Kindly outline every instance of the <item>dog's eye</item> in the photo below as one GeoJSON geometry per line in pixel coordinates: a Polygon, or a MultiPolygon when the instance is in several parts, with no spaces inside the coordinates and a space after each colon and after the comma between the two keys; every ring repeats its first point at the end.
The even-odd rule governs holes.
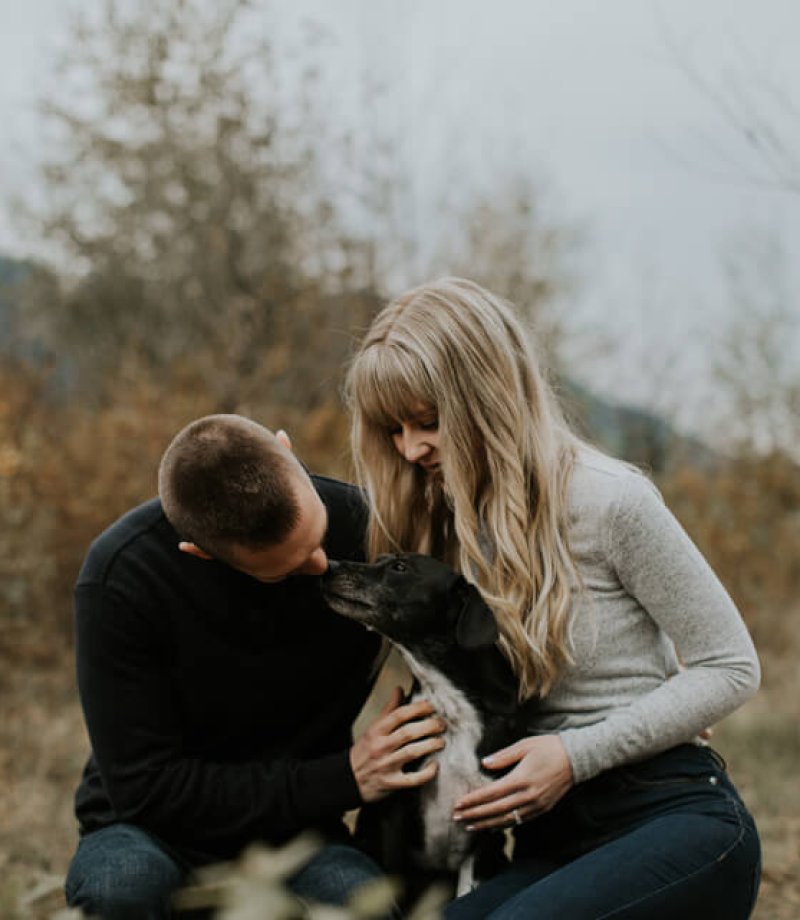
{"type": "Polygon", "coordinates": [[[408,565],[404,562],[400,560],[395,560],[391,565],[392,571],[402,573],[408,571],[408,565]]]}

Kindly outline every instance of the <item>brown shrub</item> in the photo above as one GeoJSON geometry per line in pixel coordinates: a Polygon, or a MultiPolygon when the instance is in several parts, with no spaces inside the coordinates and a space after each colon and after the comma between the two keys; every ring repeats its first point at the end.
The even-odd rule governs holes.
{"type": "Polygon", "coordinates": [[[74,405],[62,405],[47,396],[41,373],[36,368],[19,364],[0,367],[0,501],[2,588],[0,592],[0,618],[6,651],[43,664],[61,649],[69,631],[72,586],[84,553],[91,539],[122,511],[153,493],[155,486],[155,464],[169,432],[179,417],[192,414],[185,400],[165,399],[145,383],[126,388],[125,396],[110,407],[93,411],[74,405]]]}
{"type": "MultiPolygon", "coordinates": [[[[0,364],[0,616],[0,659],[11,656],[45,664],[62,651],[70,636],[72,586],[89,543],[108,524],[126,510],[156,493],[156,470],[162,451],[177,430],[194,418],[215,411],[237,411],[290,433],[299,456],[316,472],[348,476],[347,423],[332,385],[324,401],[311,408],[276,403],[274,362],[265,356],[262,373],[242,390],[239,405],[220,405],[220,393],[214,386],[216,356],[197,354],[157,381],[133,362],[121,368],[102,405],[62,404],[48,395],[48,372],[22,362],[0,364]]],[[[779,651],[795,639],[796,598],[800,592],[800,478],[797,465],[783,454],[762,457],[746,455],[711,470],[683,466],[659,481],[666,499],[734,597],[761,647],[779,651]]]]}
{"type": "Polygon", "coordinates": [[[786,454],[776,453],[764,456],[746,453],[714,469],[679,468],[659,482],[667,502],[705,555],[739,606],[759,646],[780,652],[798,639],[797,598],[800,593],[800,466],[786,454]]]}
{"type": "MultiPolygon", "coordinates": [[[[170,378],[156,382],[133,366],[123,367],[102,406],[62,404],[47,393],[47,376],[41,369],[20,362],[0,364],[0,637],[0,659],[47,666],[61,653],[71,634],[72,587],[90,541],[121,513],[156,494],[159,457],[175,433],[192,419],[222,409],[207,373],[211,362],[202,358],[174,369],[170,378]]],[[[346,467],[346,422],[333,401],[308,412],[289,408],[273,409],[266,398],[257,401],[252,387],[246,404],[224,407],[226,411],[241,411],[274,428],[285,427],[293,438],[298,455],[316,471],[341,474],[346,467]]],[[[265,372],[263,394],[269,396],[269,381],[265,372]]]]}

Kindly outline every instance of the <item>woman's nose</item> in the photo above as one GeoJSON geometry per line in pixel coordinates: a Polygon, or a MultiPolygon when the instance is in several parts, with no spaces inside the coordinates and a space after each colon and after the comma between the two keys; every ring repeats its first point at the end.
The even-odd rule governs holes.
{"type": "Polygon", "coordinates": [[[408,431],[399,435],[399,445],[400,452],[408,462],[413,463],[418,461],[429,452],[430,446],[425,439],[424,434],[408,431]]]}

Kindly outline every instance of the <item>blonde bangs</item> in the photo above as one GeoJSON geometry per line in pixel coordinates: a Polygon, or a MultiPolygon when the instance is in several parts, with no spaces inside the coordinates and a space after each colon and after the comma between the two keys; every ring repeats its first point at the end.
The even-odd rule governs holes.
{"type": "Polygon", "coordinates": [[[348,381],[348,394],[350,403],[359,412],[363,424],[369,428],[386,430],[395,426],[398,421],[411,418],[417,414],[421,404],[436,406],[436,402],[430,378],[421,360],[404,348],[394,347],[386,341],[367,349],[360,355],[357,363],[352,366],[348,381]]]}

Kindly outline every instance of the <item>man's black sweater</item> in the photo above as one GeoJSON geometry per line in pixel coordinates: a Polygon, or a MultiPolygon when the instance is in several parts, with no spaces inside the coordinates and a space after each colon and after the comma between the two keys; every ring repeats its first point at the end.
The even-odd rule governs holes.
{"type": "MultiPolygon", "coordinates": [[[[360,804],[348,756],[353,722],[368,694],[379,641],[374,635],[330,611],[322,601],[317,577],[297,576],[265,585],[217,561],[204,561],[178,551],[179,538],[156,498],[124,515],[92,544],[76,586],[76,636],[78,683],[93,751],[76,795],[76,812],[83,834],[119,821],[139,825],[158,837],[189,865],[229,858],[254,839],[278,844],[311,827],[331,836],[341,831],[341,813],[360,804]]],[[[331,559],[363,558],[364,507],[355,488],[323,477],[311,477],[330,516],[325,548],[331,559]]]]}

